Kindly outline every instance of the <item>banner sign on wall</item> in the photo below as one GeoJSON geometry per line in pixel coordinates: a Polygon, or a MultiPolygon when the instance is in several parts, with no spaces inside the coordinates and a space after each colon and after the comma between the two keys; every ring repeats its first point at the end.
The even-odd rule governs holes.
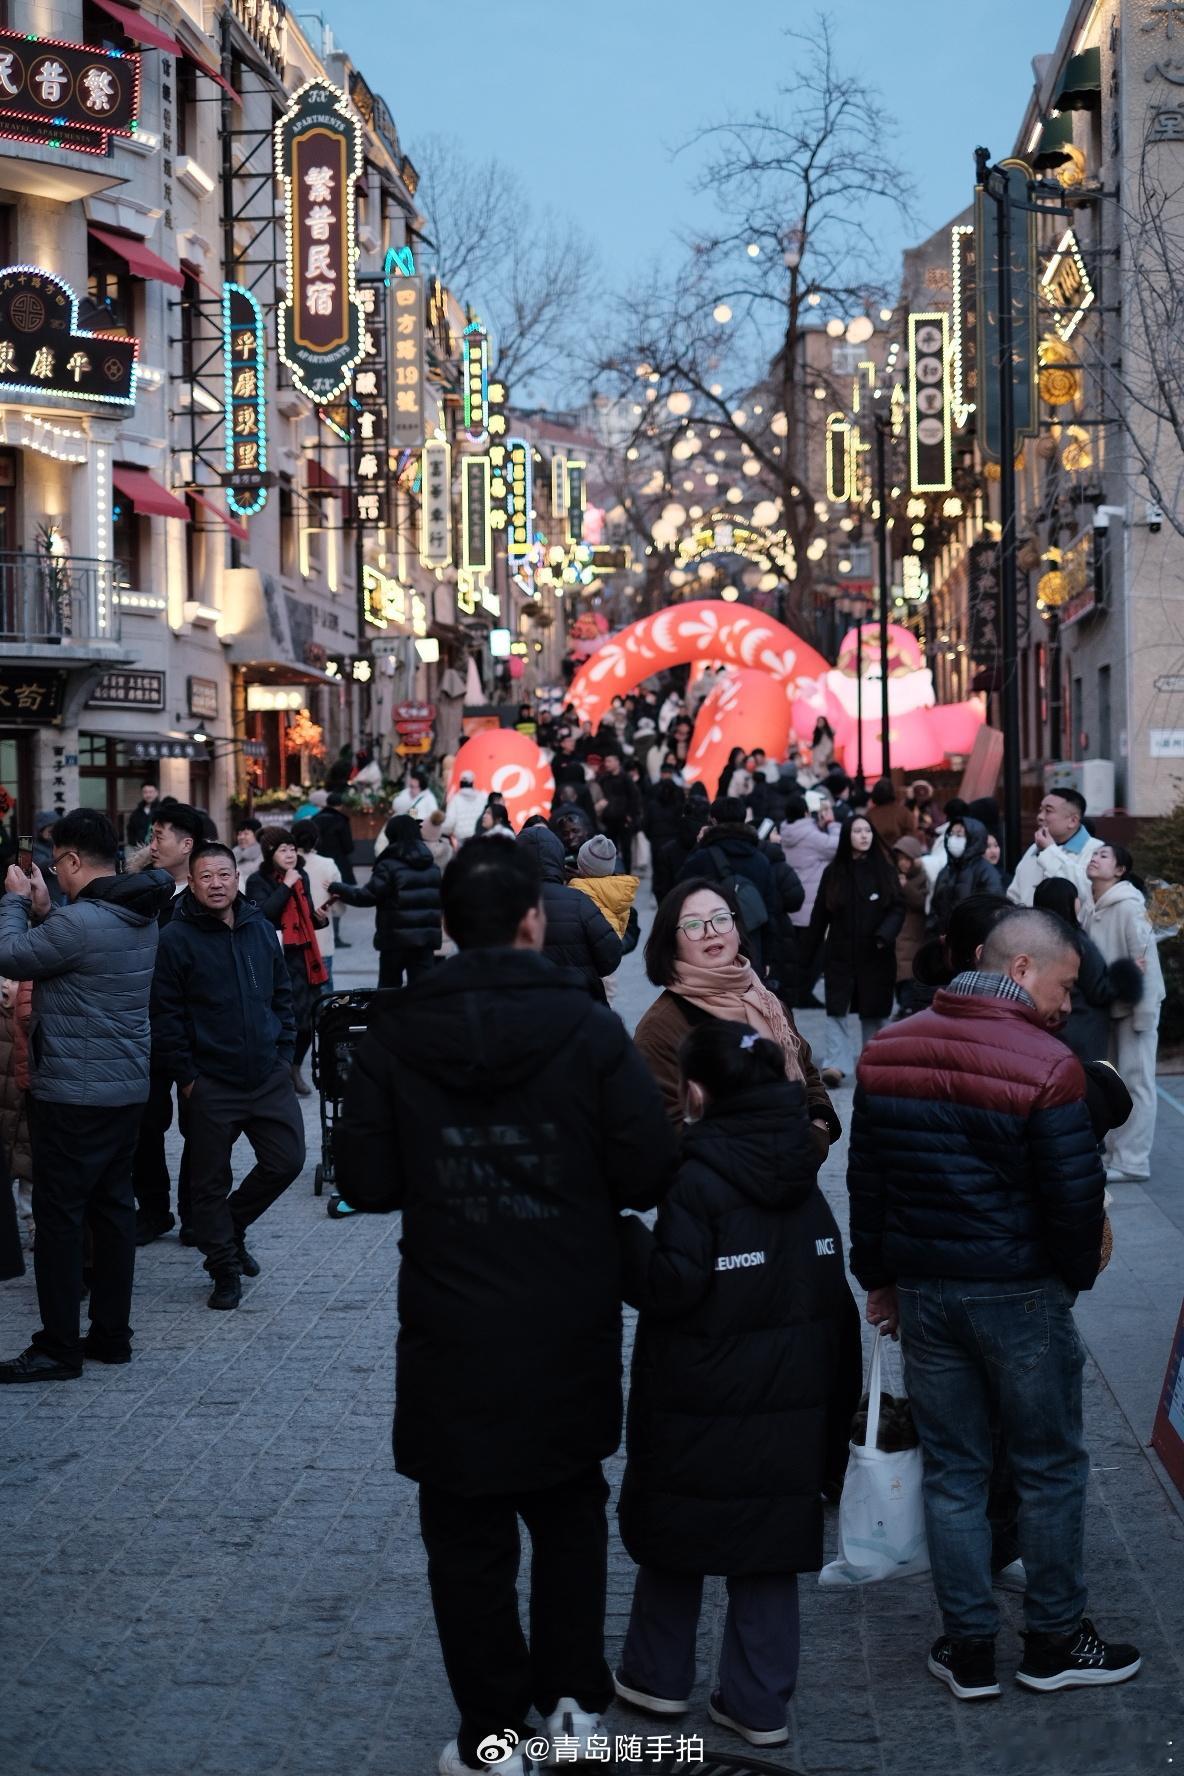
{"type": "Polygon", "coordinates": [[[446,441],[433,440],[424,446],[422,454],[422,490],[420,558],[426,567],[444,567],[450,565],[452,557],[450,447],[446,441]]]}
{"type": "Polygon", "coordinates": [[[235,282],[223,284],[223,350],[224,358],[225,472],[223,477],[228,507],[240,516],[251,516],[261,510],[267,499],[267,420],[264,321],[258,302],[250,291],[235,282]]]}
{"type": "Polygon", "coordinates": [[[276,173],[283,187],[288,288],[279,310],[279,352],[298,389],[314,402],[329,402],[345,388],[362,348],[362,320],[355,284],[356,181],[362,170],[361,127],[344,93],[326,81],[312,81],[298,90],[274,130],[276,173]]]}
{"type": "Polygon", "coordinates": [[[124,406],[134,406],[139,341],[122,335],[86,332],[77,326],[77,299],[72,288],[56,276],[35,266],[17,265],[0,271],[0,402],[9,390],[124,406]]]}
{"type": "Polygon", "coordinates": [[[390,423],[390,442],[397,449],[420,449],[427,436],[425,400],[425,301],[423,276],[417,275],[394,277],[389,284],[393,332],[391,359],[393,383],[390,423]]]}
{"type": "Polygon", "coordinates": [[[0,138],[42,142],[105,155],[112,135],[127,137],[137,132],[140,97],[140,55],[107,48],[95,48],[0,29],[0,138]]]}
{"type": "Polygon", "coordinates": [[[464,459],[461,488],[462,496],[462,566],[471,572],[488,571],[492,565],[492,531],[490,519],[490,492],[491,474],[489,456],[472,456],[464,459]]]}
{"type": "Polygon", "coordinates": [[[909,456],[910,486],[912,493],[943,492],[952,488],[952,422],[949,368],[949,316],[944,310],[912,314],[908,318],[909,372],[909,456]]]}
{"type": "Polygon", "coordinates": [[[351,454],[357,523],[361,528],[382,528],[389,523],[389,467],[386,308],[388,292],[384,279],[362,281],[358,293],[363,315],[362,354],[354,373],[351,454]]]}

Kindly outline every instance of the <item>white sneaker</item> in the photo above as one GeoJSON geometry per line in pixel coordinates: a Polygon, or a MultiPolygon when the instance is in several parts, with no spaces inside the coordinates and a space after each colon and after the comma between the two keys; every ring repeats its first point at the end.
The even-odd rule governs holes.
{"type": "Polygon", "coordinates": [[[550,1751],[547,1760],[547,1767],[555,1767],[588,1757],[590,1737],[600,1734],[600,1715],[583,1712],[573,1698],[561,1697],[553,1714],[545,1722],[544,1735],[550,1742],[550,1751]]]}
{"type": "Polygon", "coordinates": [[[1145,1183],[1150,1181],[1150,1173],[1139,1174],[1108,1166],[1105,1171],[1106,1183],[1145,1183]]]}
{"type": "Polygon", "coordinates": [[[994,1574],[992,1582],[995,1588],[1022,1594],[1026,1592],[1026,1571],[1022,1559],[1017,1558],[994,1574]]]}
{"type": "Polygon", "coordinates": [[[520,1749],[514,1749],[499,1761],[492,1763],[484,1763],[475,1767],[464,1762],[460,1755],[457,1741],[453,1740],[442,1751],[438,1764],[439,1776],[474,1776],[474,1768],[492,1770],[499,1776],[531,1776],[540,1767],[520,1749]]]}

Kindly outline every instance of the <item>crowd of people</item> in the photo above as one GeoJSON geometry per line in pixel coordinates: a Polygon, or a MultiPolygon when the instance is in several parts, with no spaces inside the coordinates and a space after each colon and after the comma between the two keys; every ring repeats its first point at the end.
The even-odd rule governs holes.
{"type": "Polygon", "coordinates": [[[1046,794],[1031,847],[1006,876],[993,801],[937,803],[929,784],[859,786],[837,768],[827,725],[783,762],[737,752],[715,786],[691,781],[687,702],[650,692],[618,701],[595,736],[565,714],[550,730],[557,803],[515,835],[503,802],[462,775],[450,797],[413,772],[361,884],[338,791],[325,792],[291,828],[247,821],[227,846],[197,809],[151,797],[122,870],[114,826],[82,808],[47,825],[43,859],[8,868],[0,914],[0,1084],[9,1170],[30,1183],[40,1327],[0,1383],[72,1381],[85,1363],[131,1361],[135,1253],[176,1226],[164,1142],[175,1108],[186,1144],[176,1190],[181,1239],[202,1255],[212,1310],[233,1310],[261,1268],[247,1234],[304,1167],[304,1062],[347,905],[373,907],[381,989],[350,1077],[334,1145],[337,1185],[351,1212],[402,1212],[394,1457],[417,1487],[433,1609],[460,1723],[439,1770],[532,1771],[530,1709],[559,1757],[599,1756],[613,1699],[666,1722],[690,1710],[703,1580],[726,1578],[729,1602],[709,1716],[752,1746],[784,1745],[800,1650],[798,1577],[822,1566],[825,1504],[840,1496],[864,1364],[858,1311],[818,1172],[844,1131],[831,1092],[855,1082],[849,1165],[851,1264],[876,1334],[899,1335],[923,1461],[926,1527],[942,1630],[927,1667],[961,1701],[998,1696],[996,1586],[1005,1572],[1026,1591],[1020,1683],[1036,1691],[1125,1681],[1140,1669],[1135,1647],[1105,1642],[1086,1613],[1081,1353],[1071,1307],[1106,1262],[1105,1186],[1149,1175],[1161,974],[1131,855],[1091,834],[1073,790],[1046,794]],[[637,1308],[619,1532],[638,1569],[627,1633],[613,1665],[606,1660],[607,1488],[601,1466],[622,1441],[622,1303],[637,1308]],[[656,903],[643,957],[656,996],[631,1037],[612,1009],[614,973],[639,940],[638,894],[648,872],[656,903]],[[518,1610],[519,1518],[533,1541],[529,1638],[518,1610]],[[802,1006],[826,1012],[820,1056],[797,1028],[802,1006]],[[233,1188],[232,1149],[243,1134],[255,1164],[233,1188]]]}

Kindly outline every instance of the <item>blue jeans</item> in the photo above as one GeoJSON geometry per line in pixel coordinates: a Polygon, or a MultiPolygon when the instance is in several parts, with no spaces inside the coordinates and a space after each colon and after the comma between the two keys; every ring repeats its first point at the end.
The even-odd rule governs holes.
{"type": "Polygon", "coordinates": [[[1085,1497],[1089,1466],[1082,1435],[1082,1375],[1084,1352],[1071,1314],[1076,1295],[1054,1276],[1030,1281],[907,1279],[897,1284],[907,1387],[923,1451],[925,1516],[934,1583],[947,1634],[955,1638],[992,1637],[1000,1622],[991,1587],[991,1528],[988,1518],[993,1418],[1003,1439],[1019,1499],[1019,1547],[1028,1577],[1024,1609],[1027,1631],[1064,1635],[1077,1628],[1086,1606],[1083,1547],[1085,1497]]]}

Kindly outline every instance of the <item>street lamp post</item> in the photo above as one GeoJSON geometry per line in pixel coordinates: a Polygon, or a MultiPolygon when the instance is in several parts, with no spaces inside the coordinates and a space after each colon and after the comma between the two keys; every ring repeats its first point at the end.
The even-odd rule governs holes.
{"type": "Polygon", "coordinates": [[[881,775],[888,779],[891,774],[889,687],[889,593],[887,449],[887,437],[890,421],[888,413],[877,412],[875,423],[877,479],[877,529],[879,592],[879,614],[881,669],[881,775]]]}
{"type": "Polygon", "coordinates": [[[1016,547],[1015,398],[1014,323],[1012,276],[1012,187],[1007,168],[990,168],[988,150],[976,149],[977,180],[996,206],[997,301],[1000,500],[1001,532],[998,555],[1002,657],[1001,703],[1004,744],[1003,774],[1006,863],[1014,869],[1021,854],[1021,770],[1016,547]]]}

